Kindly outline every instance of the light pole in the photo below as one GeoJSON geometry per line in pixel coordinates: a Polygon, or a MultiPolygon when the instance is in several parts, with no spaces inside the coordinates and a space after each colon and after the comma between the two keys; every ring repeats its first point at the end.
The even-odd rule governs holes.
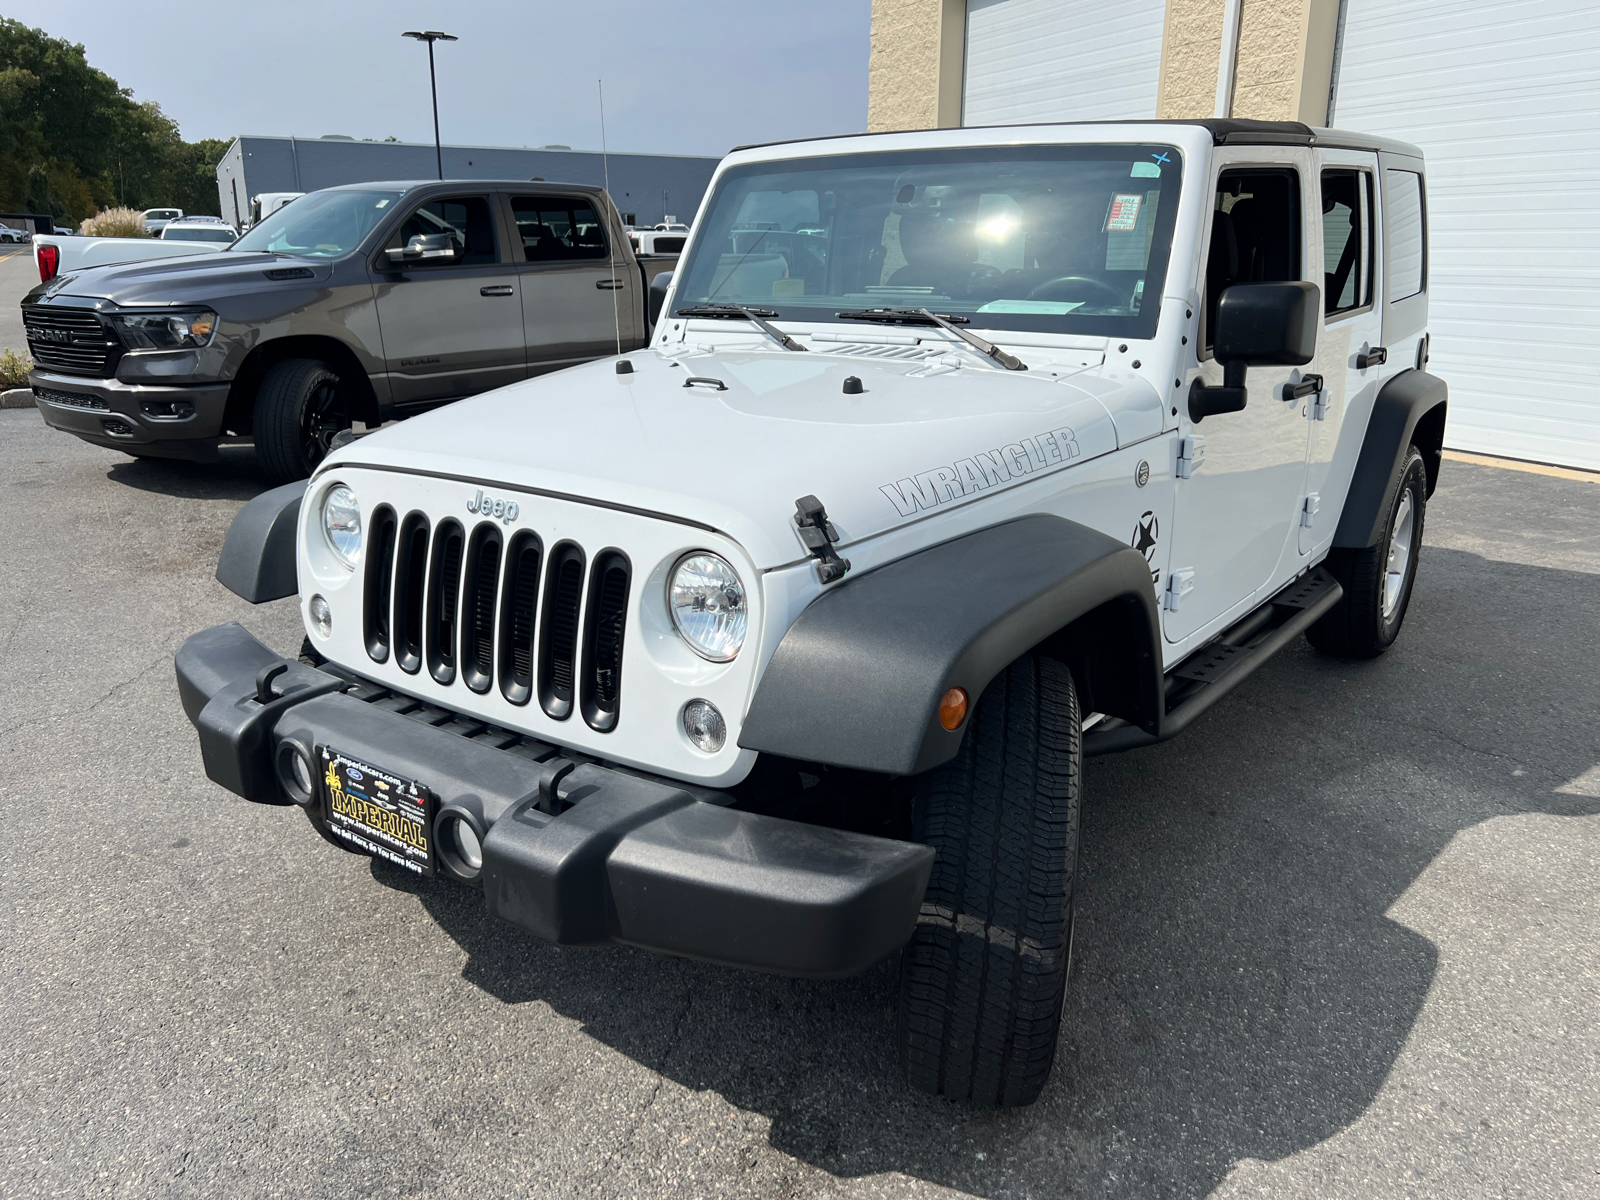
{"type": "Polygon", "coordinates": [[[432,96],[438,178],[443,180],[442,163],[442,150],[439,129],[436,79],[435,75],[433,45],[436,40],[453,41],[458,40],[455,36],[435,30],[425,31],[406,31],[403,36],[426,42],[428,46],[430,77],[430,85],[432,96]]]}

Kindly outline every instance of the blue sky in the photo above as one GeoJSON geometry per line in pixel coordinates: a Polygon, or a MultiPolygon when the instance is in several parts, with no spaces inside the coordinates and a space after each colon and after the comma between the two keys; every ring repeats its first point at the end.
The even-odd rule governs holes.
{"type": "Polygon", "coordinates": [[[441,134],[445,142],[515,146],[565,143],[576,149],[600,149],[596,79],[604,78],[609,149],[621,151],[716,155],[737,144],[865,129],[870,0],[639,2],[632,0],[469,0],[446,4],[396,0],[271,0],[250,4],[126,4],[103,0],[35,0],[6,14],[85,46],[89,62],[176,118],[185,138],[229,138],[242,133],[432,140],[425,46],[400,36],[405,29],[443,28],[461,40],[437,46],[441,134]]]}

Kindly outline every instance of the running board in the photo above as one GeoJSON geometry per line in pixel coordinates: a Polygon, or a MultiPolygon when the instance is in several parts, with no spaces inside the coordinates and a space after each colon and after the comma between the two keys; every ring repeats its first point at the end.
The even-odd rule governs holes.
{"type": "Polygon", "coordinates": [[[1295,581],[1181,663],[1166,676],[1166,707],[1158,732],[1152,734],[1135,725],[1114,718],[1103,721],[1083,735],[1084,755],[1108,754],[1155,744],[1177,735],[1271,657],[1335,606],[1344,595],[1340,584],[1320,566],[1295,581]]]}

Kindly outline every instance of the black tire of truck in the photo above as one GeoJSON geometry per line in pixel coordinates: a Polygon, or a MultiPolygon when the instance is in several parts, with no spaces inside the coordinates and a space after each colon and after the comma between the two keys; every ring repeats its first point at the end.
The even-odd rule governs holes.
{"type": "Polygon", "coordinates": [[[1029,1105],[1039,1096],[1053,1064],[1071,955],[1078,859],[1082,748],[1080,716],[1072,675],[1061,663],[1029,654],[1014,662],[987,687],[974,708],[958,756],[920,779],[914,813],[915,838],[938,851],[915,931],[902,955],[898,1023],[899,1059],[912,1086],[951,1099],[1003,1107],[1029,1105]]]}
{"type": "Polygon", "coordinates": [[[1427,493],[1426,469],[1420,452],[1412,445],[1401,466],[1398,485],[1388,513],[1384,534],[1376,545],[1362,549],[1335,549],[1324,564],[1340,583],[1345,593],[1339,604],[1307,631],[1307,638],[1318,651],[1346,659],[1370,659],[1384,652],[1395,640],[1404,621],[1415,582],[1423,536],[1427,493]]]}
{"type": "Polygon", "coordinates": [[[321,361],[310,359],[286,359],[271,366],[262,378],[256,397],[253,419],[254,437],[258,459],[265,473],[276,485],[307,478],[328,451],[330,441],[336,433],[352,425],[337,374],[321,361]]]}

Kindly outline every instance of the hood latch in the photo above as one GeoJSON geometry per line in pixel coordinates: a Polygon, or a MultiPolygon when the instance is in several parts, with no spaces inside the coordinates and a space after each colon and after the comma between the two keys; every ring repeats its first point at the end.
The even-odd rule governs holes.
{"type": "Polygon", "coordinates": [[[842,578],[850,569],[850,560],[839,557],[833,544],[839,539],[836,529],[828,519],[823,503],[814,495],[807,495],[796,500],[796,513],[794,518],[801,539],[810,554],[817,558],[819,579],[825,585],[842,578]]]}

